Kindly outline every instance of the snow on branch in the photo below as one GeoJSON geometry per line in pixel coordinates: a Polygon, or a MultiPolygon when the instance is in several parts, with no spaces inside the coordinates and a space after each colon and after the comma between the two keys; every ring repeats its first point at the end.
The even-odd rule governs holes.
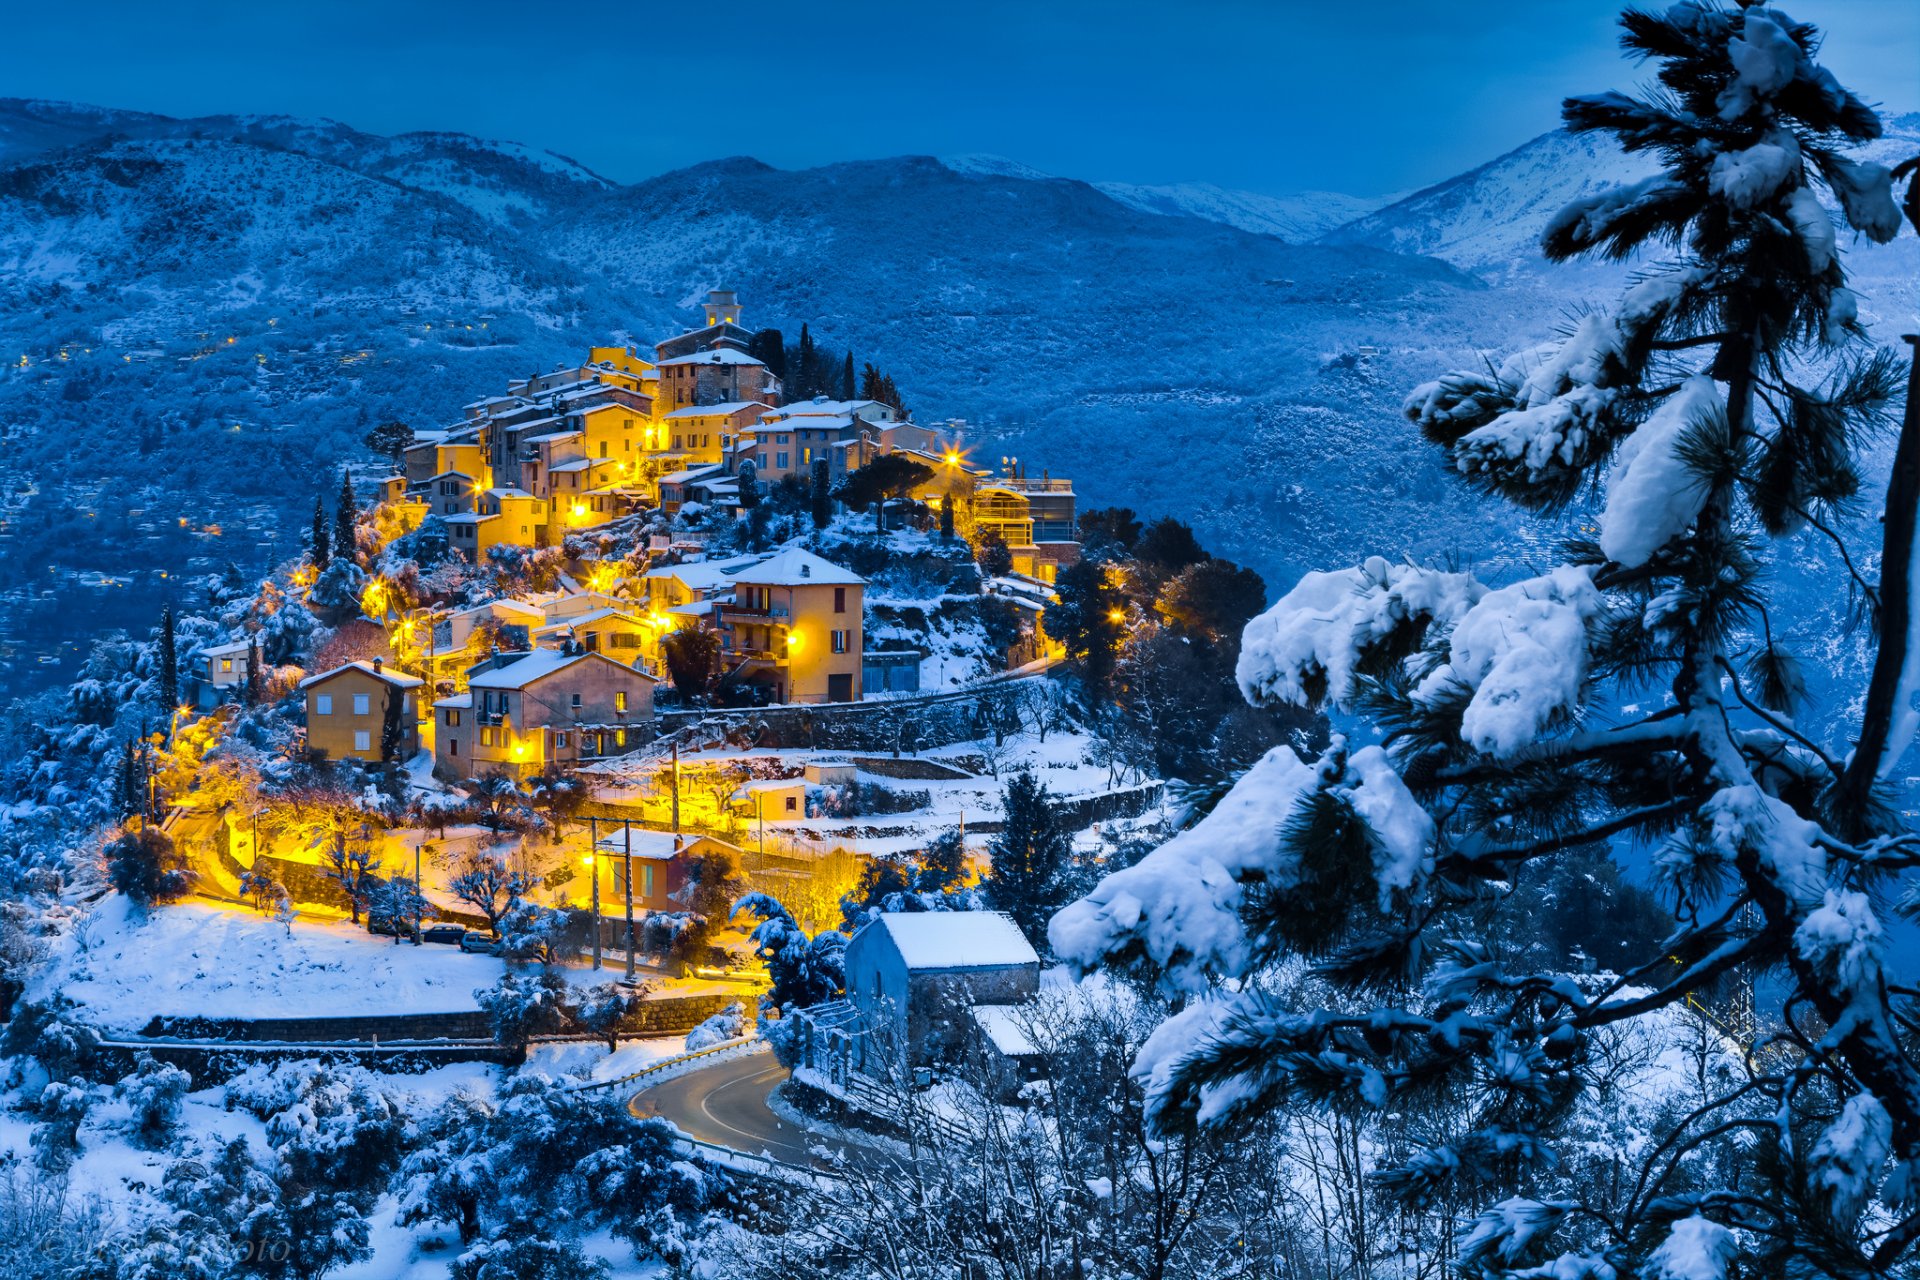
{"type": "Polygon", "coordinates": [[[1431,672],[1415,691],[1415,700],[1432,705],[1457,685],[1473,690],[1462,720],[1462,738],[1475,749],[1496,756],[1507,757],[1533,744],[1544,730],[1563,720],[1579,705],[1587,671],[1587,626],[1604,605],[1587,567],[1561,566],[1545,576],[1528,579],[1485,594],[1455,625],[1449,638],[1449,660],[1431,672]]]}
{"type": "Polygon", "coordinates": [[[1208,816],[1134,865],[1105,876],[1089,894],[1060,911],[1049,924],[1048,939],[1060,959],[1085,969],[1145,956],[1158,966],[1169,985],[1188,990],[1205,989],[1209,974],[1244,974],[1252,961],[1252,945],[1239,913],[1250,881],[1275,889],[1289,884],[1298,872],[1277,836],[1298,801],[1315,787],[1317,774],[1288,747],[1281,745],[1262,757],[1208,816]]]}
{"type": "Polygon", "coordinates": [[[1715,382],[1703,375],[1690,378],[1620,447],[1607,484],[1607,498],[1601,519],[1600,546],[1610,559],[1630,569],[1644,565],[1657,550],[1687,530],[1699,515],[1707,496],[1707,488],[1684,462],[1682,445],[1687,433],[1712,416],[1725,413],[1715,382]]]}
{"type": "Polygon", "coordinates": [[[1305,574],[1292,590],[1245,628],[1236,676],[1243,694],[1253,703],[1280,701],[1310,707],[1326,700],[1343,707],[1354,694],[1354,677],[1373,654],[1412,652],[1428,624],[1450,625],[1487,591],[1468,574],[1444,572],[1372,557],[1355,569],[1305,574]]]}

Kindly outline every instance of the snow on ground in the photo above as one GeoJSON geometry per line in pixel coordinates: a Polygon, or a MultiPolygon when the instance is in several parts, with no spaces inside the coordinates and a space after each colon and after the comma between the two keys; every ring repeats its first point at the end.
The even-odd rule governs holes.
{"type": "MultiPolygon", "coordinates": [[[[39,975],[30,999],[44,999],[57,992],[84,1006],[100,1026],[136,1034],[153,1016],[257,1017],[338,1016],[474,1010],[473,990],[494,985],[507,967],[499,958],[464,953],[454,946],[397,944],[347,923],[301,921],[292,929],[246,910],[191,901],[165,906],[142,915],[117,893],[101,900],[93,914],[58,940],[59,954],[39,975]]],[[[579,983],[596,980],[590,969],[571,969],[568,976],[579,983]]]]}

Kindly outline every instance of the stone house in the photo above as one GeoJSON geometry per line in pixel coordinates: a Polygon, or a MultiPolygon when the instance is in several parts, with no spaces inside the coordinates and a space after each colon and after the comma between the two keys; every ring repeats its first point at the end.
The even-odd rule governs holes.
{"type": "Polygon", "coordinates": [[[500,772],[519,778],[543,772],[555,764],[564,765],[630,750],[652,726],[654,676],[601,654],[574,647],[495,654],[467,670],[467,693],[435,701],[435,773],[450,779],[500,772]]]}
{"type": "Polygon", "coordinates": [[[977,1035],[973,1011],[977,1006],[1006,1006],[1030,1000],[1038,993],[1040,958],[1008,915],[996,912],[909,912],[880,914],[855,932],[846,949],[845,996],[857,1013],[860,1033],[853,1048],[853,1068],[873,1075],[954,1061],[977,1035]]]}

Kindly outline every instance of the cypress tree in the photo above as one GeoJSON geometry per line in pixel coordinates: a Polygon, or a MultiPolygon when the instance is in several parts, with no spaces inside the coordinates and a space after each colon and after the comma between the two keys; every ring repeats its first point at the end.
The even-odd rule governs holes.
{"type": "Polygon", "coordinates": [[[158,638],[159,686],[160,701],[170,712],[179,705],[179,688],[174,614],[170,604],[163,608],[158,638]]]}
{"type": "Polygon", "coordinates": [[[357,561],[357,530],[356,526],[357,502],[348,471],[343,466],[334,519],[333,553],[341,556],[350,561],[357,561]]]}
{"type": "Polygon", "coordinates": [[[842,400],[854,400],[856,386],[854,356],[850,349],[845,356],[840,381],[838,398],[842,400]]]}
{"type": "Polygon", "coordinates": [[[943,542],[951,542],[955,535],[954,496],[949,493],[943,496],[940,506],[940,535],[943,542]]]}
{"type": "Polygon", "coordinates": [[[789,399],[798,401],[811,399],[820,392],[820,372],[818,355],[807,325],[803,323],[794,358],[791,363],[793,375],[789,387],[789,399]]]}
{"type": "Polygon", "coordinates": [[[312,523],[310,553],[312,561],[317,572],[322,572],[327,568],[330,561],[330,541],[323,497],[316,493],[312,523]]]}
{"type": "Polygon", "coordinates": [[[884,389],[882,385],[880,372],[872,363],[866,363],[863,369],[859,398],[864,400],[881,401],[884,389]]]}
{"type": "Polygon", "coordinates": [[[812,502],[812,519],[816,529],[824,529],[831,523],[833,512],[833,498],[831,490],[830,469],[827,459],[822,457],[813,462],[811,498],[812,502]]]}
{"type": "Polygon", "coordinates": [[[262,654],[258,636],[249,636],[246,673],[243,685],[243,698],[245,705],[251,707],[258,704],[261,688],[261,674],[260,670],[262,654]]]}

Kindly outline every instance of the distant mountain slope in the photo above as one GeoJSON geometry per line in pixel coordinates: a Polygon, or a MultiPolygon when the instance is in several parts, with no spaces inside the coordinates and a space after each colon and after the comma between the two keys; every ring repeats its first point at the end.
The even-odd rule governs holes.
{"type": "Polygon", "coordinates": [[[1205,183],[1147,186],[1119,183],[1098,183],[1097,188],[1118,201],[1148,212],[1200,218],[1293,242],[1311,242],[1336,229],[1396,201],[1400,196],[1364,198],[1329,192],[1305,192],[1279,197],[1228,189],[1205,183]]]}
{"type": "MultiPolygon", "coordinates": [[[[1539,255],[1539,238],[1551,217],[1570,202],[1646,176],[1655,164],[1650,157],[1625,155],[1609,139],[1557,130],[1542,135],[1492,161],[1329,231],[1321,239],[1328,244],[1361,244],[1397,252],[1431,255],[1492,278],[1554,269],[1539,255]]],[[[1855,153],[1858,158],[1890,165],[1920,152],[1920,112],[1888,117],[1885,137],[1855,153]]],[[[1881,265],[1868,262],[1867,269],[1879,275],[1881,265]]]]}

